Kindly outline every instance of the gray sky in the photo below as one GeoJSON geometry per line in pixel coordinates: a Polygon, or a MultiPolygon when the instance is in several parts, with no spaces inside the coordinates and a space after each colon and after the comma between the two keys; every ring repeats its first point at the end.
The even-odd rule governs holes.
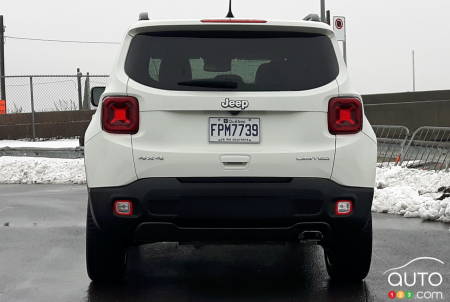
{"type": "MultiPolygon", "coordinates": [[[[430,0],[426,1],[410,0],[327,0],[327,4],[333,15],[343,15],[347,17],[347,28],[349,66],[354,86],[362,93],[396,92],[412,90],[411,59],[411,49],[416,50],[417,90],[450,89],[450,25],[448,14],[450,10],[450,0],[430,0]]],[[[27,1],[19,0],[1,0],[0,13],[5,15],[6,35],[56,39],[81,40],[121,41],[129,25],[136,22],[139,11],[148,11],[151,19],[198,19],[208,17],[222,17],[226,14],[228,0],[135,0],[131,1],[85,0],[72,1],[52,0],[27,1]]],[[[17,74],[72,74],[78,66],[85,72],[108,74],[119,49],[117,45],[85,45],[23,41],[6,39],[6,73],[10,75],[17,74]]],[[[276,19],[301,19],[309,13],[319,11],[319,0],[280,0],[272,1],[250,0],[234,0],[233,9],[236,17],[242,17],[276,19]]]]}

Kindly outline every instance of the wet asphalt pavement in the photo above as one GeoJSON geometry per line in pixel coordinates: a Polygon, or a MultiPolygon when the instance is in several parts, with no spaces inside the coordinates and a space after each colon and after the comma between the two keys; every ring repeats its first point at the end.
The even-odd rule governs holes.
{"type": "MultiPolygon", "coordinates": [[[[92,302],[111,301],[262,301],[390,301],[386,295],[391,289],[383,272],[390,268],[400,266],[417,257],[425,256],[438,258],[446,263],[432,269],[433,263],[421,263],[417,269],[439,271],[444,277],[444,282],[438,289],[444,293],[444,301],[450,301],[450,225],[438,223],[424,223],[417,219],[408,219],[382,214],[374,214],[374,254],[371,272],[365,282],[355,285],[343,285],[330,282],[326,273],[322,250],[319,246],[305,245],[297,247],[270,245],[236,246],[211,246],[197,247],[165,243],[141,246],[129,250],[128,279],[122,284],[97,286],[90,283],[85,271],[84,247],[85,249],[84,227],[86,208],[86,190],[84,186],[56,185],[0,185],[0,302],[34,301],[88,301],[92,302]]],[[[351,255],[348,260],[351,266],[351,255]]]]}

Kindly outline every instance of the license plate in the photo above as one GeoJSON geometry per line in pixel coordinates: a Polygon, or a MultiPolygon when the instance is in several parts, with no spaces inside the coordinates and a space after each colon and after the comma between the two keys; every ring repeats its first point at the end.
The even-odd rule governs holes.
{"type": "Polygon", "coordinates": [[[209,117],[209,143],[231,143],[252,144],[256,144],[260,143],[260,118],[252,118],[214,117],[209,117]]]}

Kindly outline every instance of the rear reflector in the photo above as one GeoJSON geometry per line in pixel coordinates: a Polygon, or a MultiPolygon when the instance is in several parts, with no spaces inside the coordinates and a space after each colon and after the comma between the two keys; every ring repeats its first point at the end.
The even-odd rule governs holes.
{"type": "Polygon", "coordinates": [[[352,213],[353,209],[353,205],[352,201],[348,200],[340,200],[336,202],[335,213],[336,215],[340,216],[344,216],[349,215],[352,213]]]}
{"type": "Polygon", "coordinates": [[[107,97],[102,104],[102,127],[105,131],[110,133],[125,134],[134,134],[138,132],[139,128],[139,105],[137,99],[133,97],[107,97]]]}
{"type": "Polygon", "coordinates": [[[363,123],[362,104],[360,100],[356,98],[334,98],[329,101],[328,112],[328,122],[329,132],[332,134],[353,134],[357,133],[361,131],[363,123]]]}
{"type": "Polygon", "coordinates": [[[119,216],[132,216],[133,214],[133,206],[132,201],[128,200],[117,200],[114,202],[113,209],[114,214],[118,215],[119,216]]]}
{"type": "Polygon", "coordinates": [[[267,21],[266,20],[262,20],[244,19],[235,19],[229,18],[231,19],[205,19],[200,21],[203,23],[267,23],[267,21]]]}

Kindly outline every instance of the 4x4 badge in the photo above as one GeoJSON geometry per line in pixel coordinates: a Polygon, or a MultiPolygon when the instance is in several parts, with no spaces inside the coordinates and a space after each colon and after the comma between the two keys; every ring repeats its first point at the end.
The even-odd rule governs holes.
{"type": "Polygon", "coordinates": [[[249,101],[245,100],[231,100],[228,98],[226,98],[221,104],[222,108],[236,108],[242,110],[244,110],[249,107],[249,101]]]}
{"type": "Polygon", "coordinates": [[[138,158],[139,160],[148,161],[163,161],[164,159],[165,158],[161,155],[154,155],[152,156],[142,156],[138,158]]]}

